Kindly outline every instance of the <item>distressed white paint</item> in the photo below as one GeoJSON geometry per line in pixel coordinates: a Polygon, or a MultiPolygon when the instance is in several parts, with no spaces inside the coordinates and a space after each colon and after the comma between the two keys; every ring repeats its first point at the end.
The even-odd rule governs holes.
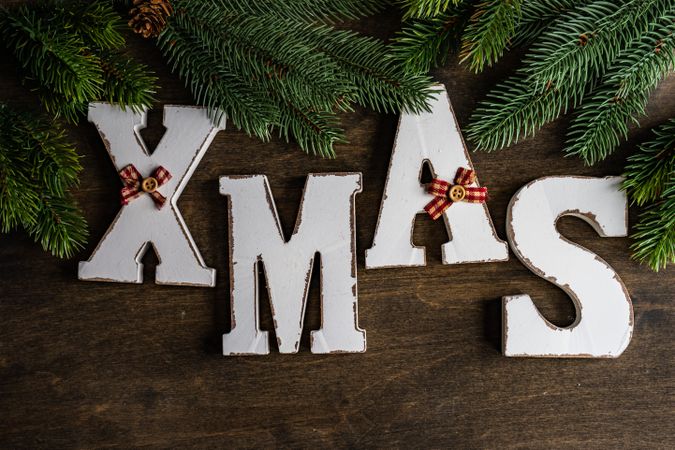
{"type": "MultiPolygon", "coordinates": [[[[445,87],[439,86],[439,91],[431,101],[431,112],[418,114],[402,113],[400,120],[389,169],[373,244],[366,252],[366,268],[376,268],[410,266],[421,266],[426,264],[425,248],[414,246],[412,242],[413,225],[416,215],[424,212],[423,207],[434,198],[425,191],[425,187],[419,182],[424,161],[429,162],[434,176],[452,182],[459,167],[473,168],[457,123],[445,87]]],[[[442,245],[442,259],[444,264],[470,263],[508,260],[508,245],[498,238],[490,217],[487,205],[461,202],[452,205],[443,215],[445,226],[452,240],[442,245]]]]}
{"type": "Polygon", "coordinates": [[[556,229],[556,222],[562,215],[570,215],[586,220],[602,238],[625,236],[627,232],[627,200],[624,192],[620,190],[621,177],[594,178],[569,177],[547,177],[533,181],[519,190],[510,201],[507,222],[507,233],[511,247],[520,260],[537,275],[560,287],[572,298],[576,309],[576,321],[567,328],[556,327],[541,316],[528,294],[503,297],[504,330],[503,351],[506,356],[569,357],[617,357],[624,351],[631,339],[633,327],[632,303],[623,283],[615,271],[603,260],[593,253],[565,239],[556,229]]]}
{"type": "MultiPolygon", "coordinates": [[[[82,280],[142,283],[142,257],[152,243],[159,260],[155,277],[157,284],[215,286],[215,270],[206,266],[176,205],[178,199],[191,176],[218,131],[224,128],[224,122],[215,127],[204,108],[173,106],[165,106],[164,111],[164,122],[166,132],[154,152],[150,155],[140,135],[140,130],[146,126],[147,112],[136,112],[106,103],[92,103],[89,108],[89,120],[95,124],[118,172],[128,164],[133,164],[144,177],[149,176],[159,165],[165,167],[173,177],[157,190],[168,199],[163,208],[158,210],[149,195],[142,195],[122,208],[88,261],[80,262],[78,276],[82,280]]],[[[115,181],[121,189],[121,181],[115,181]]]]}
{"type": "Polygon", "coordinates": [[[361,189],[361,174],[357,173],[339,174],[309,174],[294,232],[290,240],[285,240],[267,178],[262,175],[241,177],[229,176],[220,178],[220,193],[229,196],[232,330],[223,336],[223,351],[224,355],[269,354],[268,333],[259,329],[258,300],[258,277],[257,262],[263,261],[278,345],[280,353],[294,353],[298,351],[304,319],[308,291],[315,254],[321,253],[321,296],[322,328],[311,332],[311,351],[315,353],[364,352],[366,348],[365,332],[358,327],[357,281],[355,247],[355,222],[354,197],[361,189]]]}

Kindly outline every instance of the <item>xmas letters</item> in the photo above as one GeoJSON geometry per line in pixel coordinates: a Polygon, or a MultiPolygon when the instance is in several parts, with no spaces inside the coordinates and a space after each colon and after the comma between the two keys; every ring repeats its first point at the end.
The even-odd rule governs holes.
{"type": "MultiPolygon", "coordinates": [[[[312,333],[312,353],[364,352],[366,348],[365,332],[358,327],[358,314],[354,200],[361,187],[361,174],[355,173],[309,174],[293,235],[288,241],[283,236],[268,181],[264,175],[220,177],[220,194],[229,197],[232,330],[223,336],[224,355],[269,354],[268,333],[258,328],[258,262],[265,269],[279,352],[297,353],[303,324],[308,289],[315,255],[321,254],[321,283],[322,327],[312,333]]],[[[508,210],[507,235],[513,252],[535,274],[561,287],[574,301],[578,319],[568,328],[557,328],[541,316],[527,294],[503,297],[505,356],[566,357],[617,357],[628,346],[633,330],[632,303],[618,274],[598,256],[566,240],[554,229],[557,219],[568,214],[587,220],[603,238],[627,234],[627,202],[618,177],[592,178],[561,176],[534,180],[514,195],[508,210]]],[[[158,209],[156,195],[140,195],[124,206],[88,261],[80,263],[79,278],[85,280],[142,283],[141,258],[151,243],[160,258],[155,280],[161,284],[215,286],[215,271],[205,266],[175,203],[216,133],[224,126],[214,126],[203,108],[168,106],[164,110],[166,134],[153,154],[149,154],[139,134],[147,115],[96,102],[90,106],[89,119],[96,125],[118,171],[132,164],[143,178],[141,186],[150,186],[168,200],[158,209]],[[162,186],[149,179],[161,167],[172,175],[162,186]]],[[[452,186],[458,168],[473,169],[444,88],[435,96],[430,113],[401,116],[373,243],[366,253],[366,269],[426,265],[424,248],[414,247],[411,239],[414,219],[433,198],[419,181],[422,165],[429,162],[434,176],[446,184],[454,202],[441,213],[452,240],[442,246],[443,264],[475,263],[508,260],[507,244],[498,238],[485,203],[459,201],[465,191],[479,186],[472,177],[458,187],[452,186]]]]}

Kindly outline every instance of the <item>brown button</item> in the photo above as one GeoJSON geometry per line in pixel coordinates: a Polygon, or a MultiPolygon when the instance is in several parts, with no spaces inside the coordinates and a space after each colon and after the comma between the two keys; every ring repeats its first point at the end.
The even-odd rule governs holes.
{"type": "Polygon", "coordinates": [[[448,197],[454,202],[458,202],[464,199],[466,195],[466,191],[464,187],[460,185],[455,185],[450,188],[450,189],[448,193],[448,197]]]}
{"type": "Polygon", "coordinates": [[[154,192],[157,188],[158,184],[157,180],[153,177],[148,177],[143,180],[142,184],[142,188],[144,192],[150,193],[154,192]]]}

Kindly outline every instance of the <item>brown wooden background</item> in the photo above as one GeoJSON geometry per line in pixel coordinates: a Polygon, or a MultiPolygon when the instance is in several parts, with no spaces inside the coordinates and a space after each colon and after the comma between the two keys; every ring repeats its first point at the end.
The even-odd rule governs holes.
{"type": "MultiPolygon", "coordinates": [[[[77,262],[88,257],[117,212],[119,180],[93,126],[85,122],[71,130],[85,164],[78,198],[91,225],[89,246],[71,261],[53,259],[22,234],[14,233],[0,237],[0,448],[183,447],[206,448],[291,446],[500,448],[509,447],[673,448],[675,444],[674,307],[675,279],[672,268],[657,275],[629,260],[629,239],[602,239],[584,222],[565,217],[558,226],[565,236],[597,253],[617,270],[633,297],[636,326],[632,342],[620,359],[604,360],[512,359],[500,356],[500,296],[528,292],[547,318],[560,325],[571,324],[574,314],[572,303],[560,290],[533,275],[512,256],[510,262],[446,267],[440,263],[440,245],[447,239],[443,226],[419,215],[415,230],[415,244],[427,246],[428,267],[364,271],[364,250],[370,246],[398,118],[360,110],[343,118],[350,144],[339,146],[334,161],[305,155],[294,145],[275,140],[264,144],[232,128],[219,134],[178,203],[207,264],[219,270],[216,289],[154,286],[155,254],[146,254],[144,285],[77,282],[77,262]],[[366,354],[317,356],[308,352],[308,334],[319,326],[318,285],[315,272],[301,350],[296,356],[274,353],[265,357],[221,357],[221,335],[229,329],[229,290],[225,199],[218,195],[218,176],[226,174],[267,174],[287,234],[293,226],[307,172],[361,171],[365,189],[357,198],[360,326],[367,330],[368,350],[366,354]]],[[[562,119],[542,130],[536,138],[493,154],[471,154],[481,181],[491,189],[490,211],[502,239],[508,199],[526,182],[545,175],[576,174],[599,176],[621,174],[625,157],[647,134],[644,130],[675,114],[675,81],[671,78],[655,93],[642,131],[635,131],[619,153],[593,168],[561,154],[568,120],[562,119]]],[[[460,125],[466,127],[472,109],[495,82],[515,68],[519,54],[511,54],[496,68],[479,75],[470,74],[452,60],[434,76],[447,85],[460,125]]],[[[131,50],[160,74],[161,90],[144,137],[152,148],[162,135],[161,104],[191,104],[182,83],[168,72],[153,44],[131,37],[131,50]]],[[[36,98],[22,85],[9,55],[0,54],[0,99],[17,106],[37,109],[36,98]]],[[[385,37],[396,24],[396,15],[390,12],[360,25],[385,37]]],[[[273,329],[264,289],[261,301],[263,329],[273,329]]]]}

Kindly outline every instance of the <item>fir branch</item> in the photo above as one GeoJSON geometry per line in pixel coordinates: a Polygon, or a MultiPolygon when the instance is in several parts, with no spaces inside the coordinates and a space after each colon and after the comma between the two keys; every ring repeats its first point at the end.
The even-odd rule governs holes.
{"type": "Polygon", "coordinates": [[[658,201],[666,190],[666,186],[675,176],[675,119],[671,119],[653,130],[654,138],[639,147],[639,151],[629,157],[624,176],[625,180],[623,186],[633,203],[641,206],[658,201]]]}
{"type": "Polygon", "coordinates": [[[39,12],[49,18],[50,22],[78,36],[91,47],[101,50],[116,50],[125,47],[125,40],[121,32],[126,27],[124,23],[108,2],[102,1],[70,0],[65,2],[54,0],[39,3],[36,7],[39,12]]]}
{"type": "MultiPolygon", "coordinates": [[[[307,42],[307,36],[315,28],[304,23],[281,19],[275,16],[263,15],[252,17],[232,14],[225,19],[219,9],[206,7],[192,9],[190,14],[178,14],[175,18],[175,24],[197,38],[203,48],[215,57],[225,60],[244,80],[251,80],[261,91],[278,93],[281,97],[303,102],[311,98],[311,106],[317,109],[332,109],[341,97],[351,101],[355,87],[340,74],[340,68],[336,62],[316,48],[316,41],[307,42]]],[[[298,105],[305,108],[310,104],[298,105]]]]}
{"type": "Polygon", "coordinates": [[[136,108],[151,106],[156,79],[150,75],[146,66],[138,63],[121,54],[125,41],[121,31],[125,25],[108,2],[91,2],[82,0],[64,1],[51,0],[0,10],[0,35],[2,42],[14,55],[39,93],[44,108],[54,116],[74,123],[85,114],[89,103],[98,99],[136,108]]]}
{"type": "Polygon", "coordinates": [[[557,22],[562,15],[564,21],[568,15],[566,14],[575,8],[586,3],[581,0],[527,0],[522,3],[520,19],[516,27],[515,34],[513,41],[513,46],[527,44],[532,42],[542,34],[548,27],[555,28],[563,22],[557,22]]]}
{"type": "Polygon", "coordinates": [[[566,15],[564,21],[559,22],[560,27],[542,35],[541,41],[534,45],[524,62],[525,71],[536,88],[552,84],[568,83],[583,86],[594,79],[603,75],[606,68],[615,60],[616,56],[634,40],[639,38],[649,31],[651,21],[664,15],[672,6],[671,0],[630,0],[621,4],[600,0],[596,0],[585,6],[577,9],[566,15]]]}
{"type": "Polygon", "coordinates": [[[380,12],[388,5],[388,0],[258,0],[254,1],[246,0],[216,0],[215,3],[221,11],[227,11],[235,13],[239,13],[243,16],[249,16],[272,15],[286,19],[305,22],[319,22],[330,24],[345,20],[356,20],[380,12]]]}
{"type": "Polygon", "coordinates": [[[122,53],[103,50],[99,54],[104,81],[102,99],[111,103],[116,103],[123,108],[129,107],[136,112],[151,107],[154,101],[154,96],[156,89],[157,78],[151,74],[146,66],[122,53]]]}
{"type": "Polygon", "coordinates": [[[14,55],[24,70],[44,88],[78,102],[87,102],[101,94],[103,81],[99,60],[86,50],[85,44],[79,36],[65,32],[53,26],[35,11],[24,5],[11,13],[0,16],[0,34],[3,39],[3,43],[14,55]]]}
{"type": "Polygon", "coordinates": [[[77,185],[77,176],[81,168],[78,157],[72,145],[67,142],[64,130],[53,123],[11,110],[6,105],[0,104],[0,231],[7,232],[19,226],[24,229],[48,250],[58,257],[69,257],[84,244],[87,236],[86,223],[67,190],[77,185]]]}
{"type": "Polygon", "coordinates": [[[657,86],[675,67],[675,5],[671,13],[667,14],[658,22],[654,23],[651,30],[618,57],[616,63],[609,68],[601,85],[592,92],[590,98],[584,102],[570,128],[567,152],[581,156],[587,164],[593,164],[608,156],[628,134],[628,124],[630,120],[637,122],[636,116],[645,114],[645,109],[651,93],[657,86]]]}
{"type": "Polygon", "coordinates": [[[443,65],[446,61],[449,50],[458,42],[467,20],[466,9],[466,3],[456,7],[452,7],[440,15],[427,19],[414,19],[404,25],[402,29],[394,39],[391,53],[393,57],[401,63],[405,71],[415,73],[427,73],[433,68],[443,65]]]}
{"type": "Polygon", "coordinates": [[[316,27],[317,48],[327,54],[337,62],[355,88],[355,100],[359,104],[379,112],[394,112],[402,110],[415,113],[428,110],[428,101],[433,93],[431,86],[431,79],[425,75],[406,73],[398,62],[389,57],[387,48],[383,42],[374,38],[360,35],[348,30],[336,30],[326,27],[316,27]]]}
{"type": "Polygon", "coordinates": [[[587,91],[615,60],[617,55],[634,40],[649,32],[651,19],[665,15],[671,6],[667,0],[632,0],[622,6],[598,0],[575,10],[559,21],[560,27],[546,31],[525,58],[523,65],[514,75],[491,91],[475,111],[468,131],[469,137],[479,149],[492,150],[509,145],[532,135],[541,127],[579,104],[587,91]]]}
{"type": "Polygon", "coordinates": [[[4,106],[0,104],[0,118],[4,121],[0,123],[1,128],[0,133],[0,231],[6,233],[25,223],[32,223],[36,220],[39,197],[34,187],[35,183],[31,178],[32,166],[26,157],[18,151],[8,131],[11,124],[7,119],[7,114],[4,106]]]}
{"type": "Polygon", "coordinates": [[[470,69],[477,73],[482,71],[486,65],[490,67],[501,57],[508,46],[520,17],[522,0],[487,0],[477,5],[465,30],[462,39],[462,48],[460,54],[460,63],[468,62],[470,69]]]}
{"type": "Polygon", "coordinates": [[[640,215],[636,230],[632,237],[635,241],[631,247],[634,259],[647,264],[655,271],[666,268],[667,264],[675,262],[675,177],[671,172],[670,179],[664,192],[662,200],[650,206],[640,215]]]}
{"type": "Polygon", "coordinates": [[[77,206],[76,202],[68,195],[62,197],[43,195],[40,199],[39,207],[37,211],[37,218],[31,225],[26,227],[27,232],[47,251],[60,258],[70,258],[78,250],[82,248],[88,236],[87,225],[77,206]]]}
{"type": "Polygon", "coordinates": [[[382,111],[406,109],[417,111],[427,107],[426,102],[430,94],[430,80],[423,76],[405,74],[400,64],[390,58],[383,42],[345,30],[337,30],[325,24],[301,20],[288,12],[280,13],[277,8],[290,8],[290,4],[281,3],[267,11],[257,11],[258,6],[250,6],[256,14],[243,13],[240,7],[226,7],[229,3],[223,0],[200,1],[194,0],[178,0],[173,4],[177,10],[157,42],[173,68],[191,89],[196,100],[212,110],[226,113],[235,125],[263,139],[268,139],[272,129],[277,129],[283,139],[295,138],[304,150],[327,156],[333,156],[333,144],[344,140],[344,132],[338,127],[337,112],[350,110],[354,102],[382,111]]]}
{"type": "Polygon", "coordinates": [[[88,109],[89,100],[75,100],[70,98],[66,95],[55,92],[45,87],[39,87],[37,90],[43,108],[55,118],[64,120],[71,123],[76,123],[80,117],[85,116],[88,109]]]}
{"type": "Polygon", "coordinates": [[[445,13],[453,6],[459,5],[464,0],[398,0],[404,10],[404,18],[407,19],[412,18],[429,19],[445,13]]]}
{"type": "Polygon", "coordinates": [[[248,80],[240,78],[226,58],[214,56],[203,50],[201,41],[172,23],[160,36],[158,42],[171,67],[185,82],[190,89],[196,102],[209,108],[215,120],[219,121],[223,113],[240,129],[263,140],[269,139],[271,124],[277,119],[278,115],[275,104],[269,96],[247,83],[248,80]]]}

